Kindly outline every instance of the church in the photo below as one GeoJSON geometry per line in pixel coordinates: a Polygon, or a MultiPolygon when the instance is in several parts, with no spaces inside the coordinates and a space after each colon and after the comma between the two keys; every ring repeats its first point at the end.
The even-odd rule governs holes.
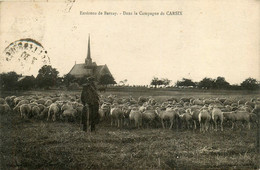
{"type": "Polygon", "coordinates": [[[107,74],[113,77],[106,64],[104,65],[97,65],[96,62],[92,62],[91,54],[90,49],[90,36],[88,39],[88,49],[87,56],[85,59],[85,63],[77,64],[75,62],[75,64],[72,68],[68,74],[75,76],[77,78],[81,78],[85,76],[91,76],[95,78],[97,80],[99,80],[102,75],[106,75],[107,74]]]}

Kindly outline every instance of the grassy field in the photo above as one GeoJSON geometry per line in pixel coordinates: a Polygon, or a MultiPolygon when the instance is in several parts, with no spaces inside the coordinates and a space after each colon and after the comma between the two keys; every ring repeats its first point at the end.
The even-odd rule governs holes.
{"type": "MultiPolygon", "coordinates": [[[[35,120],[23,120],[17,115],[9,114],[11,115],[1,115],[0,123],[1,157],[1,169],[89,169],[255,169],[259,168],[259,156],[256,151],[255,147],[256,139],[256,128],[250,130],[242,129],[231,130],[226,128],[223,132],[217,132],[213,131],[206,133],[200,133],[199,131],[185,130],[179,130],[147,129],[124,128],[120,129],[110,126],[108,122],[103,122],[98,125],[96,133],[86,133],[80,130],[80,125],[75,123],[54,122],[50,122],[35,120]]],[[[125,90],[109,91],[102,95],[107,95],[111,93],[120,96],[127,96],[132,95],[133,97],[146,96],[153,96],[158,100],[163,100],[170,97],[194,96],[195,98],[212,97],[250,98],[259,95],[256,93],[252,93],[236,91],[226,92],[228,91],[180,91],[150,90],[145,91],[140,90],[130,91],[125,90]]],[[[54,91],[60,93],[80,94],[80,91],[64,92],[66,91],[54,91]]],[[[32,91],[18,94],[22,95],[44,93],[32,91]]],[[[53,91],[43,92],[50,95],[53,91]]]]}

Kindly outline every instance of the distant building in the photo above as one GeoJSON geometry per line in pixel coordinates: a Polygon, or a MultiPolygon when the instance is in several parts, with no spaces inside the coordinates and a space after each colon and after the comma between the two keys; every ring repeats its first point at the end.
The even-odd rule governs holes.
{"type": "Polygon", "coordinates": [[[85,63],[77,64],[75,62],[75,64],[72,68],[68,74],[70,74],[76,77],[77,78],[81,78],[85,76],[91,76],[95,78],[97,81],[103,75],[109,74],[110,75],[113,77],[106,64],[104,65],[97,65],[96,62],[92,62],[91,54],[90,49],[90,36],[88,39],[88,49],[87,56],[85,60],[85,63]]]}

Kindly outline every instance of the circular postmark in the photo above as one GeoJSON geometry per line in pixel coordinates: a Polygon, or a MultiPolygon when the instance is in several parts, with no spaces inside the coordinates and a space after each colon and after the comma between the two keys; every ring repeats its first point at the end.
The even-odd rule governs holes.
{"type": "Polygon", "coordinates": [[[28,38],[25,39],[21,39],[13,42],[6,47],[3,53],[4,58],[3,56],[1,63],[2,63],[3,71],[7,72],[8,71],[15,71],[20,74],[27,75],[33,75],[37,74],[38,70],[44,65],[49,65],[50,63],[50,59],[48,56],[47,52],[42,45],[42,44],[35,40],[28,38]]]}

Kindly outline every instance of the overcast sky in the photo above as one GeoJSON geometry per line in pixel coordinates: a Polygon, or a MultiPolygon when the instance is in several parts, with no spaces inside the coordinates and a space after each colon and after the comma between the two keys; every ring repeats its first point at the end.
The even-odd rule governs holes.
{"type": "MultiPolygon", "coordinates": [[[[108,2],[104,1],[96,1],[68,3],[63,1],[41,2],[36,3],[28,2],[0,2],[0,32],[1,72],[13,69],[18,72],[24,72],[15,59],[9,62],[4,61],[4,50],[11,43],[22,38],[31,38],[41,43],[50,58],[51,65],[59,71],[61,76],[68,73],[75,63],[83,63],[87,55],[88,39],[89,33],[91,38],[91,52],[92,60],[99,64],[107,64],[117,82],[127,79],[129,84],[149,84],[153,77],[167,78],[175,82],[183,77],[198,81],[205,77],[215,78],[219,76],[225,77],[227,81],[233,84],[241,83],[245,78],[252,77],[259,80],[260,74],[260,61],[259,57],[260,45],[260,1],[249,0],[215,0],[211,1],[203,0],[190,1],[186,0],[182,1],[117,1],[113,0],[108,2]],[[147,16],[139,14],[140,11],[145,12],[153,12],[182,11],[182,15],[147,16]],[[102,15],[80,15],[80,11],[87,12],[109,11],[118,13],[118,16],[102,15]],[[120,15],[123,11],[132,12],[136,11],[138,15],[120,15]]],[[[28,64],[31,70],[27,73],[37,75],[39,65],[28,64]]]]}

